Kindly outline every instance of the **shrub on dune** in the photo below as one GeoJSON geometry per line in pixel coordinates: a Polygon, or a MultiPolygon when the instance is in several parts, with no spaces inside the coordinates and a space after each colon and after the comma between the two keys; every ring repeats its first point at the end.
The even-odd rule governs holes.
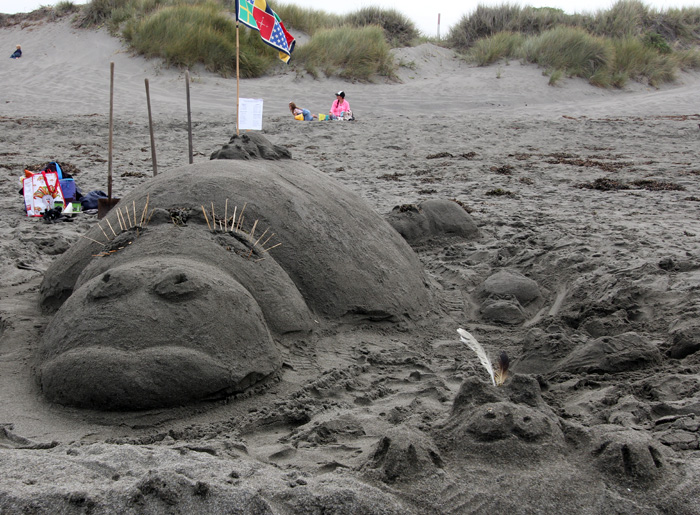
{"type": "MultiPolygon", "coordinates": [[[[229,76],[235,73],[235,57],[236,53],[235,24],[231,18],[221,13],[219,7],[213,4],[195,5],[184,4],[174,7],[165,7],[138,21],[130,22],[124,32],[125,37],[136,51],[148,57],[162,57],[168,65],[191,67],[197,63],[202,63],[207,70],[229,76]]],[[[277,56],[276,52],[263,46],[258,35],[252,31],[240,31],[241,42],[240,49],[240,72],[242,77],[254,77],[262,75],[274,63],[277,56]]]]}
{"type": "Polygon", "coordinates": [[[470,50],[468,54],[470,58],[480,66],[485,66],[491,64],[499,59],[517,56],[520,48],[523,44],[524,38],[521,34],[509,32],[500,32],[491,37],[478,40],[470,50]]]}
{"type": "Polygon", "coordinates": [[[604,76],[613,57],[613,47],[603,39],[589,34],[583,29],[568,27],[557,27],[542,34],[528,39],[523,46],[523,52],[527,60],[538,64],[546,68],[563,70],[567,75],[591,80],[598,85],[605,85],[603,80],[604,76]]]}
{"type": "Polygon", "coordinates": [[[318,31],[322,29],[335,28],[344,24],[344,17],[321,10],[300,7],[292,4],[276,4],[274,6],[274,10],[283,21],[285,25],[288,29],[292,27],[297,30],[312,36],[318,31]]]}
{"type": "Polygon", "coordinates": [[[308,43],[296,50],[294,54],[295,62],[301,66],[310,74],[317,75],[319,70],[327,76],[335,75],[348,79],[353,79],[367,81],[378,75],[392,77],[395,72],[395,63],[382,29],[377,26],[370,26],[359,29],[347,26],[334,29],[320,30],[308,43]]]}
{"type": "Polygon", "coordinates": [[[348,24],[360,28],[375,25],[380,26],[384,31],[386,39],[392,47],[399,47],[410,46],[415,39],[419,37],[419,32],[412,21],[395,9],[384,9],[376,7],[365,7],[353,13],[348,14],[345,19],[348,24]]]}

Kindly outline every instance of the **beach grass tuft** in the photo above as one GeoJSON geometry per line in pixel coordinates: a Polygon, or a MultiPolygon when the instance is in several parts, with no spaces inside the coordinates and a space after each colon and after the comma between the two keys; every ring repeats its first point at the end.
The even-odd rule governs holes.
{"type": "Polygon", "coordinates": [[[388,44],[384,36],[383,30],[377,26],[368,26],[361,28],[357,28],[348,25],[338,28],[321,30],[306,44],[295,51],[295,62],[309,73],[313,75],[318,75],[319,71],[328,76],[337,76],[351,80],[370,81],[376,74],[391,77],[395,74],[396,66],[388,44]]]}
{"type": "MultiPolygon", "coordinates": [[[[190,67],[201,62],[207,70],[226,76],[235,75],[236,61],[235,22],[224,14],[216,4],[208,3],[196,5],[183,4],[176,6],[162,8],[143,18],[130,20],[124,29],[123,35],[135,51],[148,57],[162,57],[169,66],[190,67]]],[[[242,77],[255,77],[263,74],[276,63],[277,55],[270,51],[247,31],[240,34],[244,44],[240,50],[240,72],[242,77]]]]}

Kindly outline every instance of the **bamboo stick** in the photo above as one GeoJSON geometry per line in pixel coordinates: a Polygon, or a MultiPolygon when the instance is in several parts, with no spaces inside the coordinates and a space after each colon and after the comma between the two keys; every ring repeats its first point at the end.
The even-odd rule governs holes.
{"type": "Polygon", "coordinates": [[[282,243],[281,241],[273,246],[266,249],[262,250],[262,253],[265,253],[283,244],[282,243]]]}
{"type": "Polygon", "coordinates": [[[211,226],[208,219],[206,211],[202,205],[201,207],[210,231],[212,231],[211,226]]]}
{"type": "Polygon", "coordinates": [[[146,202],[143,209],[140,221],[140,225],[143,227],[145,221],[145,217],[148,211],[148,206],[150,198],[150,193],[149,195],[148,193],[146,202]]]}
{"type": "Polygon", "coordinates": [[[248,236],[249,241],[252,241],[254,234],[258,221],[257,219],[256,219],[253,225],[251,232],[248,236]]]}
{"type": "Polygon", "coordinates": [[[254,248],[269,230],[269,227],[268,227],[255,242],[253,245],[254,248]]]}
{"type": "Polygon", "coordinates": [[[236,230],[238,231],[239,229],[242,225],[243,212],[245,211],[247,204],[247,202],[245,202],[243,207],[240,213],[239,218],[239,223],[238,221],[236,230]]]}
{"type": "Polygon", "coordinates": [[[116,238],[117,235],[108,219],[107,218],[105,219],[110,229],[116,238]]]}
{"type": "Polygon", "coordinates": [[[272,233],[261,245],[261,247],[265,247],[264,246],[275,234],[276,233],[272,233]]]}
{"type": "Polygon", "coordinates": [[[216,220],[214,208],[213,201],[211,202],[212,214],[212,221],[214,228],[215,231],[216,229],[216,220]]]}
{"type": "Polygon", "coordinates": [[[105,232],[101,226],[99,222],[97,224],[100,229],[107,240],[109,243],[110,239],[105,232]]]}
{"type": "Polygon", "coordinates": [[[234,213],[232,218],[231,229],[232,233],[234,230],[234,225],[236,218],[237,205],[235,206],[234,207],[234,213]]]}
{"type": "Polygon", "coordinates": [[[120,230],[123,231],[125,231],[125,229],[122,223],[122,220],[120,208],[117,208],[117,218],[120,226],[120,230]]]}
{"type": "Polygon", "coordinates": [[[228,199],[227,197],[225,204],[225,208],[224,225],[224,229],[226,232],[228,223],[227,213],[228,199]]]}
{"type": "Polygon", "coordinates": [[[102,246],[103,247],[107,246],[103,243],[88,237],[84,235],[82,235],[80,236],[90,241],[98,244],[102,246]]]}

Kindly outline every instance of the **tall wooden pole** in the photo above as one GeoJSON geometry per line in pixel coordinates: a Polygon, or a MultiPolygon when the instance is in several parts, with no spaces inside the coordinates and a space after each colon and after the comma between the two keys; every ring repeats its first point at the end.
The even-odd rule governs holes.
{"type": "Polygon", "coordinates": [[[154,178],[157,174],[157,163],[154,136],[150,98],[149,85],[149,81],[146,77],[145,81],[145,85],[147,104],[148,109],[149,129],[150,135],[151,151],[153,171],[154,178]]]}
{"type": "Polygon", "coordinates": [[[110,99],[109,122],[108,158],[108,197],[110,206],[111,206],[112,194],[112,164],[113,142],[113,108],[114,86],[114,62],[110,62],[110,99]]]}
{"type": "Polygon", "coordinates": [[[237,20],[236,27],[236,85],[237,89],[236,102],[236,135],[239,136],[239,113],[240,105],[239,100],[240,96],[239,91],[239,32],[239,23],[237,20]]]}
{"type": "Polygon", "coordinates": [[[186,70],[186,89],[187,111],[188,135],[188,140],[189,162],[191,165],[193,162],[193,149],[192,128],[191,117],[190,94],[190,77],[189,70],[186,70]]]}

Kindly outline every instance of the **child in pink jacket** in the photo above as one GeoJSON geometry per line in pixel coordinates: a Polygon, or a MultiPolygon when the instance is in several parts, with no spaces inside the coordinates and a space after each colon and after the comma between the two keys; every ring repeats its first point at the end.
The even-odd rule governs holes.
{"type": "Polygon", "coordinates": [[[340,91],[336,93],[336,99],[333,103],[330,110],[330,117],[332,120],[341,119],[345,118],[348,119],[352,117],[350,108],[349,104],[345,99],[345,95],[344,91],[340,91]],[[345,116],[347,112],[350,115],[345,116]]]}

